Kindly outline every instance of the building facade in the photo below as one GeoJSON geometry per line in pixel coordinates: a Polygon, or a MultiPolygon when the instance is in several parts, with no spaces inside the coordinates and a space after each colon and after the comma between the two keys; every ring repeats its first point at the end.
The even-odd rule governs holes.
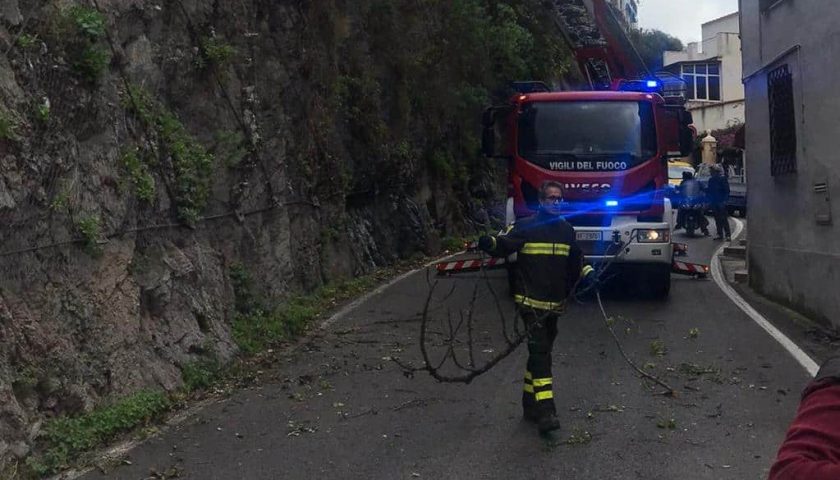
{"type": "Polygon", "coordinates": [[[622,20],[631,28],[638,28],[638,0],[609,0],[609,3],[621,13],[622,20]]]}
{"type": "Polygon", "coordinates": [[[684,79],[687,84],[688,109],[692,112],[698,132],[710,131],[726,128],[738,123],[744,123],[744,90],[742,82],[742,65],[739,14],[736,12],[702,25],[702,42],[689,43],[685,51],[668,51],[663,54],[664,69],[684,79]]]}
{"type": "Polygon", "coordinates": [[[840,3],[829,2],[816,9],[811,2],[787,0],[741,0],[744,82],[746,94],[746,145],[749,176],[749,245],[748,250],[750,283],[755,289],[812,317],[840,327],[840,228],[833,216],[840,211],[840,161],[838,157],[838,117],[840,98],[835,73],[840,77],[840,64],[836,56],[840,49],[840,3]]]}

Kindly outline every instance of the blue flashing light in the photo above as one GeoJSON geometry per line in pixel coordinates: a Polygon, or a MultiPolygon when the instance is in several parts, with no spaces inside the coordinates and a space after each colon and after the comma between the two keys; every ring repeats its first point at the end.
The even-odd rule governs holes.
{"type": "Polygon", "coordinates": [[[650,88],[657,88],[659,85],[658,81],[654,80],[648,80],[647,83],[647,87],[650,88]]]}
{"type": "Polygon", "coordinates": [[[616,200],[607,200],[606,202],[606,206],[609,207],[617,207],[619,204],[620,203],[616,200]]]}

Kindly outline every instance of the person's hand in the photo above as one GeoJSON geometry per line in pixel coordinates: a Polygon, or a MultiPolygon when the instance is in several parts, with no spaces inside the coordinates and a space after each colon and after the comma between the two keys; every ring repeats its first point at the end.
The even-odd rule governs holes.
{"type": "Polygon", "coordinates": [[[582,277],[580,281],[579,290],[584,293],[598,290],[600,287],[600,283],[595,273],[595,270],[590,266],[585,266],[581,273],[582,277]]]}
{"type": "Polygon", "coordinates": [[[495,245],[496,243],[494,238],[488,235],[482,235],[478,240],[478,248],[485,252],[489,252],[495,249],[495,245]]]}

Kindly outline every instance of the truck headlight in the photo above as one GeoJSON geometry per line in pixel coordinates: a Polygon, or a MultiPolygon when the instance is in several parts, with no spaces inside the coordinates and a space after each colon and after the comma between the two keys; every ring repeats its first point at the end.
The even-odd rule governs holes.
{"type": "Polygon", "coordinates": [[[670,243],[670,232],[666,229],[641,229],[637,231],[637,241],[640,243],[670,243]]]}

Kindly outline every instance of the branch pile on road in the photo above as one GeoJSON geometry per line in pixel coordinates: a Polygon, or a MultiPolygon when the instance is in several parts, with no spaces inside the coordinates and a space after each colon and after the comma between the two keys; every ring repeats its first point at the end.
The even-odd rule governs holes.
{"type": "MultiPolygon", "coordinates": [[[[473,275],[473,287],[469,299],[457,296],[457,282],[453,283],[446,295],[438,296],[441,280],[431,281],[431,270],[427,270],[428,293],[422,310],[419,340],[419,347],[422,358],[422,366],[414,366],[398,358],[392,358],[403,370],[408,377],[418,372],[426,372],[438,381],[446,383],[471,383],[474,379],[490,370],[514,352],[529,336],[529,330],[522,324],[518,309],[505,308],[491,282],[486,270],[482,268],[477,279],[473,275]],[[450,304],[460,302],[460,306],[454,314],[450,304]],[[497,321],[486,322],[489,317],[497,321]],[[494,348],[499,343],[502,347],[494,348]]],[[[599,291],[589,292],[579,290],[577,283],[572,289],[569,298],[580,300],[583,295],[593,294],[598,304],[605,325],[625,362],[642,378],[665,389],[656,395],[675,397],[677,391],[664,381],[640,368],[628,356],[612,327],[613,320],[606,312],[599,291]]],[[[596,268],[596,278],[603,278],[611,261],[596,268]]]]}
{"type": "Polygon", "coordinates": [[[419,344],[423,365],[417,368],[397,358],[392,359],[410,376],[421,370],[427,372],[438,381],[448,383],[469,383],[492,368],[515,351],[528,337],[528,331],[521,326],[518,311],[506,312],[484,269],[481,273],[484,281],[476,281],[467,305],[454,315],[451,308],[442,313],[440,308],[432,308],[433,302],[441,306],[457,292],[457,283],[442,297],[436,296],[441,280],[431,281],[430,269],[427,273],[428,292],[422,313],[419,344]],[[499,318],[498,331],[490,333],[484,321],[477,323],[478,318],[487,318],[484,314],[475,315],[478,307],[491,304],[499,318]],[[492,340],[494,336],[504,342],[504,346],[497,351],[492,340]],[[493,301],[477,303],[480,298],[485,298],[488,294],[493,301]],[[487,354],[492,354],[488,359],[487,354]]]}

